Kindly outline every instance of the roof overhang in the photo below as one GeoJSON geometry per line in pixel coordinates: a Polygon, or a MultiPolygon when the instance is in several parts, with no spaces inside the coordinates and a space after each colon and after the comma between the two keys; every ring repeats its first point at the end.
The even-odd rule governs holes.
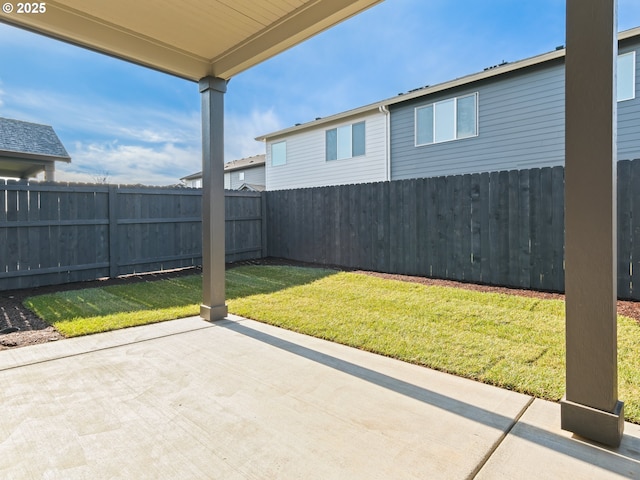
{"type": "Polygon", "coordinates": [[[378,0],[262,0],[182,0],[178,2],[170,0],[119,0],[99,1],[77,0],[50,0],[45,3],[46,12],[28,14],[0,13],[0,21],[116,57],[194,81],[209,76],[227,79],[382,1],[378,0]]]}
{"type": "Polygon", "coordinates": [[[21,178],[29,178],[37,176],[39,173],[44,172],[46,167],[53,164],[58,161],[70,162],[70,157],[65,157],[38,155],[0,150],[0,177],[21,178]]]}

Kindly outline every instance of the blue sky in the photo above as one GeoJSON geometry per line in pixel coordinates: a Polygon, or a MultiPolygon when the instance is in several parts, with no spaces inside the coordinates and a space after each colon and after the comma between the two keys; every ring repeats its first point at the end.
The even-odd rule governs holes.
{"type": "MultiPolygon", "coordinates": [[[[227,161],[265,152],[263,144],[253,140],[256,136],[391,97],[419,86],[431,85],[475,72],[504,61],[513,61],[550,51],[565,43],[565,0],[389,0],[231,79],[226,96],[225,153],[227,161]]],[[[72,164],[58,166],[57,181],[89,181],[106,174],[112,183],[175,184],[183,176],[200,170],[200,99],[197,84],[0,24],[0,116],[52,125],[72,157],[72,164]]],[[[640,26],[640,0],[619,0],[619,31],[640,26]]]]}

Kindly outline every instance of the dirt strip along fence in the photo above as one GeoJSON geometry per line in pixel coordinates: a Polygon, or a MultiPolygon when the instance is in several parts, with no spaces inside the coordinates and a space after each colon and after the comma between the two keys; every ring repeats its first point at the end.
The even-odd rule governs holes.
{"type": "MultiPolygon", "coordinates": [[[[202,261],[201,189],[49,183],[0,180],[0,290],[6,290],[72,282],[200,265],[202,261]]],[[[262,198],[258,192],[226,192],[225,201],[226,227],[226,261],[230,262],[263,256],[262,198]]]]}
{"type": "MultiPolygon", "coordinates": [[[[564,288],[564,167],[554,167],[340,186],[266,192],[268,255],[300,261],[394,273],[538,290],[563,292],[564,288]]],[[[640,300],[640,160],[618,162],[618,297],[640,300]]]]}

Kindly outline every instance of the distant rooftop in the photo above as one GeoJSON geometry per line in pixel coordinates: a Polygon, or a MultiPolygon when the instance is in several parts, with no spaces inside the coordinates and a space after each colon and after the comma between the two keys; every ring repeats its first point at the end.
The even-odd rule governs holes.
{"type": "Polygon", "coordinates": [[[39,124],[4,118],[0,118],[0,151],[5,152],[13,152],[56,157],[66,160],[70,160],[70,157],[60,140],[51,126],[39,124]]]}
{"type": "Polygon", "coordinates": [[[0,117],[0,176],[26,179],[37,176],[40,172],[45,172],[45,180],[54,181],[55,161],[71,162],[71,158],[55,132],[51,126],[0,117]]]}
{"type": "Polygon", "coordinates": [[[257,155],[232,161],[226,163],[224,167],[224,171],[230,171],[264,165],[266,161],[266,155],[264,154],[257,155]]]}
{"type": "MultiPolygon", "coordinates": [[[[266,154],[260,154],[253,156],[249,157],[235,160],[225,163],[224,168],[224,172],[229,172],[243,169],[256,167],[265,165],[266,159],[266,154]]],[[[181,178],[181,180],[186,181],[196,180],[202,178],[202,173],[201,171],[181,178]]]]}

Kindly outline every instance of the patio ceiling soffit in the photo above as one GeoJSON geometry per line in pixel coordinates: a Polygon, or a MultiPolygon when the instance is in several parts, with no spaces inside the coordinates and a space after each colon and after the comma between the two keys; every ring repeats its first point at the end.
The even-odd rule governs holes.
{"type": "Polygon", "coordinates": [[[120,0],[98,1],[76,0],[55,0],[46,2],[46,13],[0,13],[0,21],[193,81],[209,76],[227,79],[382,1],[378,0],[359,0],[347,2],[340,0],[185,0],[178,2],[170,0],[120,0]]]}

